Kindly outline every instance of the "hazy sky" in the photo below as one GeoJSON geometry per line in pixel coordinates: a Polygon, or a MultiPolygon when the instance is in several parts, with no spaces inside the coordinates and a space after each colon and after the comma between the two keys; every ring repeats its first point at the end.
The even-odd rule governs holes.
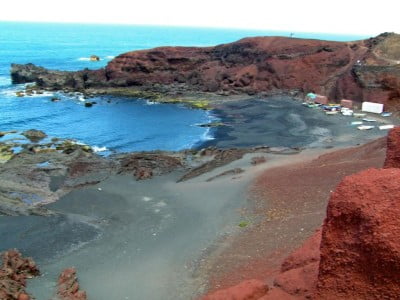
{"type": "Polygon", "coordinates": [[[315,32],[375,35],[382,32],[389,31],[400,33],[400,0],[367,0],[363,1],[345,0],[335,0],[331,1],[315,0],[204,0],[193,1],[189,0],[110,0],[106,1],[98,0],[3,0],[0,12],[0,20],[31,21],[60,22],[111,23],[164,25],[243,28],[315,32]]]}

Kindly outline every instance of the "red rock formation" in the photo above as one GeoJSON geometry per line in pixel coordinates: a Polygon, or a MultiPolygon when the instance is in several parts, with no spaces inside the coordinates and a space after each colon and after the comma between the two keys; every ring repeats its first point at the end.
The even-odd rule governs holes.
{"type": "Polygon", "coordinates": [[[58,281],[58,286],[57,295],[60,300],[87,300],[86,292],[81,290],[80,289],[77,277],[76,276],[76,272],[75,268],[66,268],[60,275],[58,281]]]}
{"type": "Polygon", "coordinates": [[[398,238],[400,234],[400,204],[400,169],[370,169],[345,178],[333,193],[328,206],[327,217],[324,223],[321,247],[321,258],[318,278],[316,299],[398,299],[400,292],[400,242],[398,238]]]}
{"type": "Polygon", "coordinates": [[[201,300],[256,300],[260,298],[268,293],[268,286],[263,282],[259,280],[253,280],[248,280],[230,288],[217,291],[213,293],[202,298],[201,300]]]}
{"type": "Polygon", "coordinates": [[[2,253],[2,266],[0,270],[0,299],[5,300],[11,300],[15,299],[22,300],[29,300],[30,296],[25,292],[26,284],[26,279],[34,277],[39,275],[39,271],[31,258],[23,258],[20,252],[16,250],[10,250],[2,253]]]}
{"type": "Polygon", "coordinates": [[[260,37],[246,38],[233,43],[204,48],[186,47],[163,47],[147,50],[135,51],[122,54],[114,59],[103,69],[93,71],[87,70],[72,72],[51,71],[31,65],[12,65],[11,75],[14,83],[35,82],[40,86],[56,89],[67,88],[78,89],[116,87],[131,87],[153,91],[183,92],[192,91],[231,93],[265,93],[298,92],[302,93],[312,91],[326,95],[332,100],[339,99],[371,100],[384,103],[398,91],[397,86],[388,83],[388,78],[400,79],[400,69],[397,63],[400,52],[398,45],[400,36],[395,34],[382,34],[378,37],[362,41],[346,42],[338,42],[280,37],[260,37]]]}
{"type": "MultiPolygon", "coordinates": [[[[320,255],[319,249],[321,240],[321,229],[314,233],[300,248],[296,250],[289,256],[285,260],[282,265],[281,270],[282,273],[277,276],[274,281],[275,290],[280,290],[286,293],[288,297],[295,297],[295,299],[308,299],[315,291],[319,265],[320,255]]],[[[269,299],[281,299],[279,298],[273,298],[273,293],[268,293],[269,299]]]]}
{"type": "Polygon", "coordinates": [[[387,139],[387,151],[386,158],[384,166],[384,168],[400,168],[400,127],[396,127],[389,132],[387,139]]]}

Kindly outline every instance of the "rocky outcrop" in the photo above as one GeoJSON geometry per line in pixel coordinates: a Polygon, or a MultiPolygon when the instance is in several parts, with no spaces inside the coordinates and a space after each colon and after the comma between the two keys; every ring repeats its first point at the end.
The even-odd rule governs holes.
{"type": "MultiPolygon", "coordinates": [[[[273,285],[266,295],[255,299],[266,300],[275,299],[397,299],[400,294],[400,243],[398,239],[400,232],[400,221],[398,217],[400,213],[400,197],[399,138],[399,128],[390,130],[388,140],[387,157],[384,169],[370,169],[345,177],[331,195],[328,205],[326,218],[322,227],[299,248],[283,261],[279,275],[274,276],[273,285]]],[[[225,291],[231,293],[238,290],[240,284],[234,287],[215,292],[221,294],[225,291]]],[[[247,299],[238,297],[233,299],[247,299]]],[[[210,297],[215,294],[211,292],[210,297]]]]}
{"type": "Polygon", "coordinates": [[[398,216],[400,212],[399,200],[400,196],[400,169],[370,169],[344,179],[332,195],[328,206],[326,219],[323,226],[323,233],[321,245],[321,258],[317,285],[318,291],[316,297],[320,299],[397,299],[400,294],[400,243],[398,239],[400,232],[400,220],[398,216]]]}
{"type": "MultiPolygon", "coordinates": [[[[24,258],[18,250],[15,249],[6,251],[1,254],[2,261],[2,265],[0,269],[0,300],[27,300],[34,299],[26,291],[27,281],[25,280],[41,275],[34,261],[30,258],[24,258]]],[[[58,300],[87,300],[86,292],[81,290],[76,275],[76,270],[73,268],[68,268],[61,273],[58,280],[57,297],[58,300]]]]}
{"type": "Polygon", "coordinates": [[[210,295],[204,297],[200,300],[233,300],[237,299],[250,300],[255,300],[259,299],[267,294],[269,289],[267,285],[263,282],[258,280],[247,280],[233,287],[226,289],[218,291],[210,295]]]}
{"type": "Polygon", "coordinates": [[[5,300],[27,300],[31,299],[26,290],[26,281],[28,278],[32,278],[39,275],[39,271],[35,264],[31,258],[23,258],[20,252],[16,250],[10,250],[2,253],[2,265],[0,269],[0,299],[5,300]]]}
{"type": "Polygon", "coordinates": [[[389,132],[387,139],[387,153],[385,162],[384,167],[387,168],[400,168],[400,127],[396,127],[389,132]]]}
{"type": "Polygon", "coordinates": [[[225,94],[242,93],[253,94],[257,93],[306,92],[311,91],[327,95],[332,99],[374,100],[382,103],[396,97],[397,89],[392,80],[400,78],[399,47],[400,40],[399,35],[386,33],[368,40],[349,42],[338,42],[277,37],[262,37],[246,38],[233,43],[204,48],[188,47],[163,47],[147,50],[135,51],[122,54],[113,59],[104,69],[67,72],[48,70],[32,65],[12,65],[11,74],[13,83],[35,82],[39,86],[54,89],[69,88],[73,89],[104,88],[129,88],[158,91],[188,92],[186,91],[216,92],[225,94]]]}
{"type": "Polygon", "coordinates": [[[87,298],[86,292],[81,290],[78,281],[75,268],[66,268],[60,275],[58,281],[57,295],[59,300],[86,300],[87,298]]]}
{"type": "Polygon", "coordinates": [[[22,131],[22,135],[29,139],[32,142],[37,142],[43,139],[48,136],[43,132],[44,131],[33,129],[29,129],[31,130],[27,130],[23,132],[22,131]]]}

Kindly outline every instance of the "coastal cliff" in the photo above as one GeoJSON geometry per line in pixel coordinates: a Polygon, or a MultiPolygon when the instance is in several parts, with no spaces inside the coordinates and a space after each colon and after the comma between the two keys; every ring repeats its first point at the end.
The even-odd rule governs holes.
{"type": "Polygon", "coordinates": [[[297,249],[284,260],[278,273],[273,279],[272,286],[268,286],[266,280],[246,280],[232,287],[218,290],[201,298],[203,300],[248,299],[289,299],[397,299],[399,294],[399,243],[396,237],[399,233],[400,225],[397,216],[399,212],[398,200],[400,191],[398,180],[400,173],[398,166],[399,149],[398,147],[400,128],[396,127],[388,134],[386,160],[383,169],[371,168],[346,177],[342,180],[331,194],[327,208],[326,217],[321,227],[297,249]]]}
{"type": "Polygon", "coordinates": [[[245,38],[236,42],[210,47],[163,47],[146,50],[127,52],[116,57],[104,68],[97,70],[86,70],[71,72],[50,70],[30,64],[24,65],[12,64],[11,73],[13,83],[35,82],[39,87],[53,89],[70,89],[75,90],[124,88],[155,92],[165,92],[178,94],[190,91],[199,92],[211,92],[225,95],[236,94],[264,94],[289,93],[295,95],[301,95],[310,91],[326,95],[332,100],[346,98],[358,101],[370,101],[387,103],[400,98],[400,35],[392,33],[384,33],[374,38],[351,42],[339,42],[281,37],[263,37],[245,38]]]}

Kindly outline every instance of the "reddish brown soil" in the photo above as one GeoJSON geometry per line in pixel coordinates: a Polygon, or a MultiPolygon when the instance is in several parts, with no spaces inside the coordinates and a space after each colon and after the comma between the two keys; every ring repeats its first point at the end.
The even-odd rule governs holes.
{"type": "Polygon", "coordinates": [[[400,146],[400,127],[398,127],[391,130],[388,135],[387,142],[387,154],[384,166],[385,168],[389,168],[391,167],[396,168],[400,168],[400,150],[399,152],[400,146]]]}
{"type": "MultiPolygon", "coordinates": [[[[245,230],[232,241],[228,241],[229,245],[213,259],[207,270],[209,277],[209,290],[214,290],[234,285],[246,279],[259,279],[272,286],[273,280],[281,271],[281,265],[284,260],[294,249],[298,247],[321,226],[326,213],[326,208],[331,192],[344,177],[370,167],[382,167],[385,157],[386,139],[383,138],[362,146],[333,152],[323,155],[312,161],[289,165],[268,170],[255,181],[250,191],[252,197],[256,204],[254,214],[259,221],[245,230]]],[[[286,260],[283,268],[290,269],[290,261],[286,260]]]]}

